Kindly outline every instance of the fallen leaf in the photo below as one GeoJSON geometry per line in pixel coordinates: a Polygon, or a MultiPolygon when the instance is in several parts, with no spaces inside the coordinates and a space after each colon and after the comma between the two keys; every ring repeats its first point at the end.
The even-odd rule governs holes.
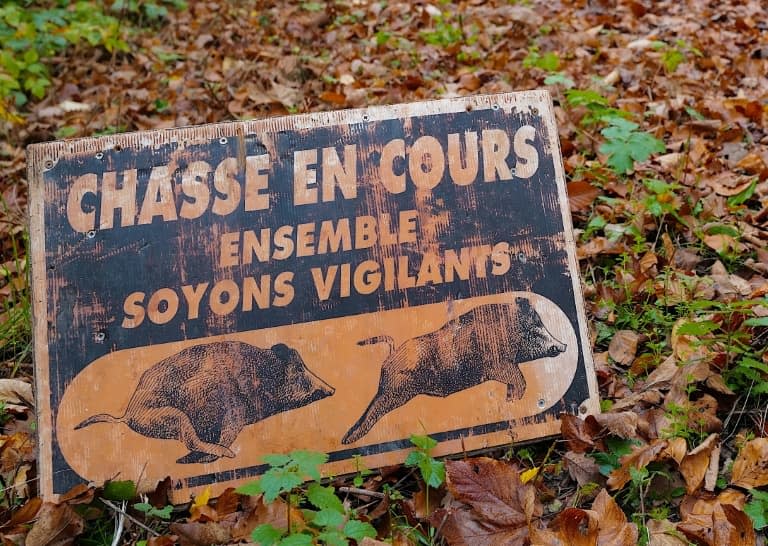
{"type": "Polygon", "coordinates": [[[638,415],[634,412],[628,412],[615,412],[596,414],[592,416],[599,425],[607,429],[611,434],[628,440],[637,436],[638,415]]]}
{"type": "Polygon", "coordinates": [[[679,531],[673,523],[666,519],[662,520],[651,519],[646,522],[646,529],[648,530],[649,538],[648,546],[689,546],[689,542],[685,539],[683,534],[679,531]]]}
{"type": "Polygon", "coordinates": [[[84,521],[67,503],[57,504],[47,502],[42,505],[37,515],[37,519],[27,535],[25,543],[26,546],[62,546],[73,543],[76,537],[84,531],[84,521]]]}
{"type": "Polygon", "coordinates": [[[700,487],[711,464],[711,458],[719,439],[718,434],[710,434],[702,443],[686,455],[680,463],[680,470],[686,482],[686,490],[688,494],[692,494],[700,487]]]}
{"type": "Polygon", "coordinates": [[[459,504],[434,512],[431,522],[444,521],[443,534],[450,544],[485,545],[512,544],[522,543],[528,535],[528,525],[534,517],[542,516],[543,508],[536,498],[535,489],[530,485],[523,485],[520,481],[518,470],[513,466],[490,458],[481,457],[460,461],[446,461],[446,483],[452,496],[459,504]]]}
{"type": "Polygon", "coordinates": [[[637,469],[644,468],[651,462],[654,461],[667,445],[667,440],[654,440],[650,444],[634,447],[631,453],[620,458],[620,467],[611,472],[608,479],[607,484],[610,489],[622,489],[631,478],[629,470],[631,468],[637,469]]]}
{"type": "Polygon", "coordinates": [[[571,212],[583,212],[589,209],[594,201],[601,193],[599,189],[586,181],[581,180],[579,181],[569,182],[567,185],[568,200],[571,212]]]}
{"type": "Polygon", "coordinates": [[[563,460],[571,478],[575,480],[580,487],[590,483],[600,483],[603,479],[598,466],[594,459],[582,453],[577,453],[569,450],[563,457],[563,460]]]}
{"type": "Polygon", "coordinates": [[[557,545],[582,546],[596,546],[598,543],[598,529],[599,523],[596,514],[590,511],[577,508],[566,508],[554,519],[550,526],[554,531],[554,535],[547,538],[551,539],[556,537],[557,541],[548,542],[547,544],[557,545]]]}
{"type": "Polygon", "coordinates": [[[685,439],[680,437],[675,437],[668,440],[667,447],[663,450],[662,455],[670,458],[680,464],[686,455],[687,449],[687,443],[685,439]]]}
{"type": "Polygon", "coordinates": [[[567,444],[569,450],[578,453],[582,453],[592,450],[597,446],[595,437],[600,433],[600,427],[596,425],[595,421],[588,422],[574,415],[564,413],[560,415],[561,425],[561,433],[567,444]]]}
{"type": "Polygon", "coordinates": [[[638,527],[633,523],[629,523],[625,514],[607,491],[603,488],[592,503],[592,511],[597,514],[599,523],[597,543],[601,546],[613,546],[636,545],[638,542],[638,527]]]}
{"type": "Polygon", "coordinates": [[[226,526],[220,523],[211,521],[203,523],[199,522],[183,523],[172,523],[169,527],[171,531],[179,537],[179,543],[183,546],[209,546],[213,544],[224,544],[232,542],[231,526],[226,526]]]}
{"type": "Polygon", "coordinates": [[[18,404],[22,402],[34,407],[34,398],[31,384],[25,381],[17,379],[6,379],[0,379],[0,401],[7,403],[18,404]]]}
{"type": "Polygon", "coordinates": [[[732,470],[731,484],[741,487],[748,488],[754,488],[761,487],[768,484],[768,438],[757,438],[746,443],[739,453],[734,462],[732,470]]]}
{"type": "Polygon", "coordinates": [[[614,335],[610,342],[608,352],[612,359],[619,364],[625,366],[629,366],[635,358],[639,337],[637,333],[629,330],[619,330],[614,335]]]}

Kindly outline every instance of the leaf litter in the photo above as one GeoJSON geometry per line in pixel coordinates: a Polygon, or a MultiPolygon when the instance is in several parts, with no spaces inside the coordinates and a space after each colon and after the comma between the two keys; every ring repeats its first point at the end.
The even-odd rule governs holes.
{"type": "MultiPolygon", "coordinates": [[[[190,2],[153,28],[132,30],[128,52],[112,54],[79,46],[56,57],[49,94],[1,123],[0,160],[0,281],[3,377],[0,381],[0,476],[3,482],[0,528],[4,543],[70,544],[113,510],[97,500],[105,491],[80,485],[55,505],[36,498],[27,272],[24,236],[27,201],[24,146],[37,141],[465,95],[547,87],[553,94],[603,409],[601,416],[562,416],[562,436],[549,458],[547,445],[512,446],[489,457],[467,457],[446,463],[446,485],[430,489],[404,467],[378,471],[350,489],[348,477],[332,482],[349,490],[344,501],[375,522],[380,536],[400,545],[417,543],[411,529],[435,529],[434,540],[450,544],[759,544],[765,539],[754,531],[768,514],[768,421],[765,408],[768,391],[768,116],[768,55],[764,9],[760,1],[547,1],[507,2],[502,0],[422,3],[353,0],[329,2],[190,2]]],[[[303,514],[278,499],[270,503],[229,490],[216,499],[199,496],[167,526],[129,508],[124,541],[148,540],[148,544],[206,544],[246,541],[258,525],[302,525],[303,514]],[[152,525],[150,534],[133,521],[152,525]]],[[[166,482],[147,501],[158,512],[167,505],[166,482]]],[[[381,544],[368,536],[360,544],[381,544]]]]}

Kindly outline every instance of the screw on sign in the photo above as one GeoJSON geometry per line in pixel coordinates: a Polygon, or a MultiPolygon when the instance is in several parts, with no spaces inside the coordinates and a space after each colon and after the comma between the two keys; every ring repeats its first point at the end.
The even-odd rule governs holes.
{"type": "Polygon", "coordinates": [[[327,473],[354,472],[359,454],[369,468],[403,461],[415,431],[436,438],[435,456],[558,434],[561,412],[597,411],[597,397],[551,100],[545,91],[446,100],[38,144],[29,147],[33,297],[42,496],[53,499],[81,481],[103,482],[118,474],[146,490],[169,474],[175,481],[175,501],[211,485],[213,494],[264,472],[264,455],[304,449],[328,453],[327,473]]]}

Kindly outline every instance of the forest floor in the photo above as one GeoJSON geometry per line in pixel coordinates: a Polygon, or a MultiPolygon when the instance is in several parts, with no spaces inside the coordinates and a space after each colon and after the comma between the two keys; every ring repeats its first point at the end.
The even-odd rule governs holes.
{"type": "MultiPolygon", "coordinates": [[[[737,545],[764,544],[768,515],[768,57],[768,23],[760,0],[471,1],[434,3],[361,0],[314,2],[233,1],[144,2],[168,12],[158,14],[137,8],[114,11],[123,45],[107,49],[80,41],[43,59],[48,83],[24,104],[0,106],[0,252],[0,352],[2,356],[0,462],[0,533],[4,544],[111,544],[118,526],[122,542],[205,544],[247,541],[255,530],[263,543],[296,544],[570,544],[737,545]],[[499,449],[483,457],[442,462],[431,459],[429,440],[415,436],[413,464],[303,487],[282,481],[265,497],[229,491],[216,500],[201,494],[189,505],[171,508],[163,483],[151,497],[120,505],[135,493],[124,481],[110,487],[78,487],[56,504],[41,501],[37,496],[30,305],[28,292],[26,145],[49,140],[479,94],[548,88],[554,100],[603,413],[585,418],[563,415],[561,438],[499,449]]],[[[311,476],[313,460],[273,460],[275,469],[311,476]]]]}

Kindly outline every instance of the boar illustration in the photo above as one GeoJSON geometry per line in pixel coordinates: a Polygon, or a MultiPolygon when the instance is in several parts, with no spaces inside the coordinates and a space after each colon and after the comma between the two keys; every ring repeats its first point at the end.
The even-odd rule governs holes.
{"type": "Polygon", "coordinates": [[[177,463],[208,463],[223,457],[235,457],[229,448],[244,427],[279,413],[302,407],[333,394],[335,390],[308,370],[297,350],[279,343],[266,350],[243,342],[227,341],[199,345],[187,348],[161,361],[143,373],[123,415],[119,417],[103,414],[90,416],[74,428],[79,429],[98,423],[124,423],[136,432],[150,438],[173,439],[182,442],[191,452],[178,459],[177,463]]]}
{"type": "Polygon", "coordinates": [[[497,381],[507,385],[507,400],[519,400],[523,395],[527,384],[519,368],[520,363],[547,357],[554,357],[566,351],[566,345],[552,337],[528,299],[517,296],[515,303],[481,305],[452,320],[436,331],[408,340],[396,349],[390,336],[378,336],[360,341],[359,346],[383,342],[389,345],[390,353],[383,363],[377,393],[360,419],[351,427],[342,440],[346,444],[355,442],[367,433],[381,417],[421,394],[444,397],[487,381],[497,381]]]}

